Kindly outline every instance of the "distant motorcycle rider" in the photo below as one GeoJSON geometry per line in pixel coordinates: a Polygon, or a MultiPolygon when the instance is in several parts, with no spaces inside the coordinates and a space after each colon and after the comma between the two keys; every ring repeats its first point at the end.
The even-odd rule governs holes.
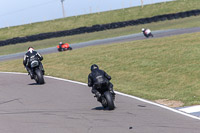
{"type": "Polygon", "coordinates": [[[153,34],[152,34],[150,29],[148,29],[142,28],[142,31],[145,37],[147,37],[147,38],[151,36],[152,38],[153,36],[153,34]]]}
{"type": "Polygon", "coordinates": [[[68,45],[70,44],[66,43],[60,42],[58,46],[57,44],[58,51],[62,51],[71,50],[73,49],[68,45]]]}
{"type": "Polygon", "coordinates": [[[61,51],[63,43],[63,42],[59,42],[59,48],[61,51]]]}
{"type": "Polygon", "coordinates": [[[40,62],[40,66],[39,66],[43,73],[44,75],[44,70],[43,66],[41,62],[43,59],[42,55],[36,51],[35,51],[33,47],[29,47],[28,50],[28,52],[24,55],[23,64],[24,66],[28,72],[32,80],[34,77],[33,76],[33,72],[32,72],[30,64],[31,64],[31,57],[36,57],[40,62]]]}
{"type": "Polygon", "coordinates": [[[94,96],[97,97],[97,100],[100,101],[101,94],[100,92],[102,91],[100,90],[102,86],[106,86],[113,96],[115,96],[115,94],[113,90],[113,84],[109,81],[111,80],[111,76],[110,76],[104,71],[99,69],[99,67],[95,64],[94,63],[91,67],[91,72],[88,76],[88,86],[91,87],[92,87],[92,88],[91,92],[96,95],[94,96]]]}

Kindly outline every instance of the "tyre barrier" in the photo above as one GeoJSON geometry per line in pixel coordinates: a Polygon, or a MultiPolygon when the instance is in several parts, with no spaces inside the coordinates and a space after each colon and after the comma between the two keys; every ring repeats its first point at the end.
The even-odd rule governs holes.
{"type": "Polygon", "coordinates": [[[0,46],[10,45],[13,44],[29,42],[47,39],[59,37],[74,35],[78,34],[89,33],[106,30],[120,28],[128,26],[138,25],[141,24],[145,24],[154,22],[170,20],[183,18],[187,17],[196,16],[200,15],[200,10],[190,10],[192,11],[181,12],[172,14],[168,14],[155,16],[148,18],[143,18],[135,20],[132,20],[120,22],[115,22],[107,24],[98,25],[94,25],[90,27],[82,27],[74,29],[62,31],[55,32],[41,33],[39,34],[22,37],[16,37],[11,39],[3,40],[5,41],[0,41],[0,46]]]}

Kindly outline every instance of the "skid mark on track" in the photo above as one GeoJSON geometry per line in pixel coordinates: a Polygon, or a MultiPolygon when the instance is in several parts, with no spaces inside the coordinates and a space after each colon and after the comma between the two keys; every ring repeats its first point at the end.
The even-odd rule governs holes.
{"type": "Polygon", "coordinates": [[[21,104],[23,104],[20,100],[20,98],[16,99],[14,99],[6,101],[0,102],[0,106],[2,104],[12,103],[10,102],[17,101],[21,104]]]}

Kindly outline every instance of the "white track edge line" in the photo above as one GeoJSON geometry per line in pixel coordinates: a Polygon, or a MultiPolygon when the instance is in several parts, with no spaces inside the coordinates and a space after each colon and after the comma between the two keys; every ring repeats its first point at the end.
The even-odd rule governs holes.
{"type": "Polygon", "coordinates": [[[195,105],[197,106],[193,106],[182,108],[181,108],[178,110],[188,113],[195,113],[200,112],[200,105],[195,105]]]}
{"type": "MultiPolygon", "coordinates": [[[[136,99],[136,100],[144,102],[150,104],[166,109],[179,114],[195,119],[200,120],[200,117],[199,117],[189,114],[186,113],[172,108],[156,103],[155,103],[151,101],[146,100],[135,96],[130,95],[116,91],[115,90],[116,94],[117,94],[131,98],[136,99]]],[[[45,77],[53,79],[65,81],[73,83],[87,86],[87,84],[85,83],[80,82],[66,79],[54,77],[52,76],[45,76],[45,77]]],[[[13,72],[1,72],[0,70],[0,73],[4,73],[7,74],[5,73],[12,74],[18,74],[27,75],[27,73],[13,72]]]]}

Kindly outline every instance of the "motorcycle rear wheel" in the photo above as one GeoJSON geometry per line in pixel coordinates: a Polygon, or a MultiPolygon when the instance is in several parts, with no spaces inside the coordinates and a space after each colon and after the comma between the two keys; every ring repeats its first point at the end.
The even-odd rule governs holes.
{"type": "Polygon", "coordinates": [[[69,47],[68,50],[72,50],[72,47],[69,47]]]}
{"type": "Polygon", "coordinates": [[[113,110],[115,107],[113,99],[111,93],[108,91],[107,90],[104,94],[107,104],[107,106],[109,110],[113,110]]]}

